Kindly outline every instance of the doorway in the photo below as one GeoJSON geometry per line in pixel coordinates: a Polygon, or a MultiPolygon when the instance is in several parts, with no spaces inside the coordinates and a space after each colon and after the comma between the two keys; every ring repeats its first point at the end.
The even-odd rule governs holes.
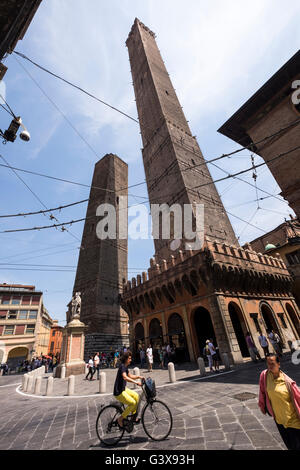
{"type": "Polygon", "coordinates": [[[195,329],[198,341],[199,353],[200,357],[203,357],[203,350],[208,339],[213,339],[214,346],[217,346],[216,338],[214,329],[209,311],[203,307],[198,307],[194,313],[194,321],[195,329]]]}
{"type": "Polygon", "coordinates": [[[250,355],[246,341],[245,336],[247,332],[247,328],[241,311],[238,305],[233,302],[229,302],[228,309],[234,330],[239,346],[242,357],[250,357],[250,355]]]}

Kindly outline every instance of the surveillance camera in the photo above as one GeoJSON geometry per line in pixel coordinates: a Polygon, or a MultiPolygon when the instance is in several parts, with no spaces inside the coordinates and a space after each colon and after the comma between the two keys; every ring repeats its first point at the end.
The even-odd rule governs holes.
{"type": "Polygon", "coordinates": [[[20,138],[24,141],[28,142],[30,139],[30,134],[27,130],[23,130],[20,134],[20,138]]]}

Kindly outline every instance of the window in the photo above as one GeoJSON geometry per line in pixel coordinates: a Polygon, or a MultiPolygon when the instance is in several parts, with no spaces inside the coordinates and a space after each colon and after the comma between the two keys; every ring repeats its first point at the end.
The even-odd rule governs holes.
{"type": "Polygon", "coordinates": [[[10,299],[12,298],[8,297],[4,297],[3,295],[2,300],[2,304],[5,305],[11,304],[10,303],[10,299]]]}
{"type": "Polygon", "coordinates": [[[35,324],[29,324],[28,326],[27,324],[26,330],[26,334],[34,334],[35,328],[35,324]]]}
{"type": "Polygon", "coordinates": [[[31,302],[31,296],[23,296],[22,301],[22,305],[28,304],[29,306],[31,302]]]}
{"type": "Polygon", "coordinates": [[[300,250],[297,250],[292,253],[286,254],[287,262],[288,260],[289,265],[300,264],[300,250]]]}
{"type": "Polygon", "coordinates": [[[51,353],[54,349],[54,342],[51,342],[50,349],[51,353]]]}
{"type": "Polygon", "coordinates": [[[39,305],[40,301],[40,296],[36,296],[32,297],[32,305],[39,305]]]}
{"type": "Polygon", "coordinates": [[[9,311],[8,315],[8,319],[16,319],[17,317],[17,313],[19,312],[15,311],[9,311]]]}
{"type": "Polygon", "coordinates": [[[14,330],[15,326],[13,325],[7,325],[5,326],[4,335],[12,335],[14,334],[14,330]]]}
{"type": "Polygon", "coordinates": [[[52,332],[52,336],[55,336],[56,331],[54,329],[52,332]]]}
{"type": "Polygon", "coordinates": [[[36,319],[37,317],[37,313],[39,313],[35,310],[31,310],[33,311],[29,311],[29,315],[28,318],[31,319],[36,319]]]}
{"type": "Polygon", "coordinates": [[[19,296],[17,297],[13,297],[12,301],[12,305],[19,305],[21,302],[21,297],[19,296]]]}
{"type": "Polygon", "coordinates": [[[20,311],[19,312],[19,319],[27,319],[27,317],[28,311],[26,310],[22,310],[20,311]]]}

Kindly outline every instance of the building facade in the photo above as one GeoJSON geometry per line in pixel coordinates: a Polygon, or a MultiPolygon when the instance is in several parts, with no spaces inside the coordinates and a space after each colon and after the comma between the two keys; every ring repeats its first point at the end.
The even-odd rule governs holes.
{"type": "Polygon", "coordinates": [[[239,246],[221,200],[212,181],[196,139],[192,136],[157,46],[154,33],[136,18],[126,43],[128,48],[141,131],[144,147],[142,151],[150,202],[173,204],[204,204],[204,243],[200,250],[193,250],[181,239],[181,246],[174,249],[172,237],[168,240],[161,239],[155,240],[155,257],[150,260],[150,269],[130,281],[124,280],[122,302],[130,318],[132,346],[136,352],[141,344],[151,344],[155,353],[164,342],[171,342],[176,348],[177,360],[196,360],[202,353],[206,340],[212,338],[219,347],[221,352],[228,354],[232,362],[240,362],[250,356],[245,339],[246,331],[250,332],[255,343],[259,347],[258,336],[261,331],[265,333],[267,329],[274,329],[281,337],[284,347],[288,349],[299,336],[289,316],[288,307],[298,316],[299,312],[291,291],[292,279],[281,258],[260,255],[249,249],[243,249],[239,246]]]}
{"type": "Polygon", "coordinates": [[[35,290],[35,286],[7,284],[0,284],[0,362],[7,362],[9,366],[13,367],[20,361],[25,360],[29,360],[33,357],[47,354],[52,320],[43,304],[43,292],[35,290]]]}
{"type": "Polygon", "coordinates": [[[0,4],[0,81],[4,76],[7,69],[1,62],[6,53],[10,53],[13,51],[18,41],[23,38],[40,4],[42,0],[2,0],[0,4]]]}
{"type": "MultiPolygon", "coordinates": [[[[274,256],[274,254],[279,254],[284,262],[293,279],[292,291],[299,308],[300,306],[300,225],[299,220],[295,218],[286,221],[268,233],[250,242],[251,247],[254,251],[274,256]]],[[[298,319],[298,325],[297,327],[300,335],[299,321],[298,319]]],[[[297,325],[297,321],[295,318],[295,322],[297,325]]]]}
{"type": "MultiPolygon", "coordinates": [[[[112,349],[118,349],[129,342],[128,329],[128,316],[120,304],[120,296],[122,291],[123,279],[127,277],[127,234],[128,204],[127,200],[128,190],[128,165],[117,156],[112,154],[108,154],[96,163],[91,188],[90,194],[74,286],[73,293],[81,292],[81,310],[80,319],[87,327],[85,339],[85,358],[97,351],[108,351],[112,349]],[[115,223],[115,239],[110,233],[109,238],[100,240],[98,223],[103,219],[104,212],[99,213],[99,206],[107,204],[105,212],[113,210],[116,216],[115,223]],[[122,227],[124,231],[122,238],[120,231],[122,227]]],[[[67,322],[71,321],[71,304],[67,316],[67,322]]]]}
{"type": "Polygon", "coordinates": [[[61,353],[63,334],[63,327],[59,326],[58,324],[58,320],[53,320],[51,329],[48,347],[48,354],[54,355],[52,356],[60,357],[61,353]]]}
{"type": "Polygon", "coordinates": [[[300,50],[261,87],[218,131],[243,146],[249,147],[264,159],[271,172],[281,189],[281,195],[286,199],[298,218],[300,218],[300,93],[299,89],[300,71],[300,50]]]}

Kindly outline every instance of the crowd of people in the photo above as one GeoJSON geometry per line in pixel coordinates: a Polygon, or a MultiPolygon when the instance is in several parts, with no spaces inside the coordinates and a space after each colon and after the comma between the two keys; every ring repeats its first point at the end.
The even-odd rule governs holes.
{"type": "Polygon", "coordinates": [[[95,380],[94,375],[97,371],[97,380],[99,380],[100,374],[100,369],[103,368],[109,368],[107,367],[115,368],[119,366],[121,356],[127,351],[127,347],[124,345],[121,349],[117,350],[112,350],[108,353],[104,352],[99,353],[99,352],[94,353],[94,354],[89,356],[89,359],[86,365],[87,369],[86,380],[95,380]]]}
{"type": "MultiPolygon", "coordinates": [[[[140,362],[140,368],[143,369],[147,366],[148,372],[152,372],[153,368],[154,356],[155,355],[160,368],[163,369],[167,368],[169,362],[176,362],[176,350],[175,346],[169,343],[165,343],[157,346],[157,347],[154,351],[150,342],[147,348],[143,345],[139,347],[138,354],[140,362]]],[[[138,363],[138,357],[136,361],[138,363]]]]}
{"type": "Polygon", "coordinates": [[[23,360],[18,362],[16,366],[10,368],[7,362],[1,364],[2,375],[6,375],[10,372],[13,371],[17,373],[23,373],[29,372],[42,366],[45,366],[45,373],[53,372],[55,368],[60,362],[60,358],[59,354],[55,355],[51,354],[47,355],[43,355],[34,357],[30,360],[23,360]]]}

